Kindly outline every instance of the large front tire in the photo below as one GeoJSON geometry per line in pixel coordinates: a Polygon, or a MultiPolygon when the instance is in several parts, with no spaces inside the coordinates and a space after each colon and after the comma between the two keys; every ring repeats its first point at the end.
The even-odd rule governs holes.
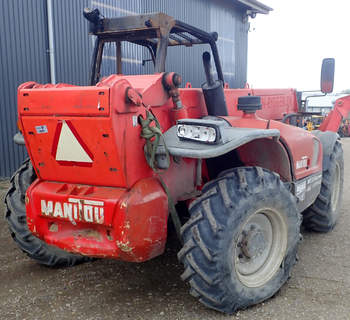
{"type": "Polygon", "coordinates": [[[344,164],[342,147],[340,141],[336,141],[332,153],[329,157],[329,164],[325,171],[323,169],[322,177],[322,181],[320,193],[314,203],[307,209],[303,213],[303,226],[310,231],[323,232],[328,232],[333,229],[339,216],[342,200],[344,177],[344,164]]]}
{"type": "Polygon", "coordinates": [[[27,226],[25,202],[25,194],[27,189],[36,178],[35,172],[29,159],[27,159],[11,178],[11,185],[5,198],[5,203],[7,208],[5,216],[8,223],[11,234],[17,244],[27,255],[41,264],[52,267],[58,267],[71,266],[91,259],[86,257],[69,253],[56,247],[47,244],[32,234],[27,226]]]}
{"type": "Polygon", "coordinates": [[[298,212],[295,199],[285,187],[276,174],[258,167],[244,167],[234,169],[204,187],[202,196],[193,203],[189,209],[191,216],[189,220],[182,228],[184,245],[178,255],[185,267],[182,279],[189,282],[192,294],[209,307],[227,313],[232,313],[239,309],[253,305],[263,301],[274,295],[290,276],[291,270],[296,260],[297,245],[300,238],[300,231],[301,218],[298,212]]]}

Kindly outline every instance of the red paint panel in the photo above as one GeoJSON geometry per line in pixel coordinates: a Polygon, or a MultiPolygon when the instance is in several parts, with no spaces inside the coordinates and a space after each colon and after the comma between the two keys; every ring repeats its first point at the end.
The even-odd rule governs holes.
{"type": "Polygon", "coordinates": [[[261,110],[258,110],[256,114],[261,118],[266,119],[281,120],[285,114],[298,112],[298,107],[296,97],[296,93],[294,89],[224,89],[229,116],[242,116],[244,112],[237,110],[238,98],[242,96],[252,95],[261,96],[262,108],[261,110]]]}
{"type": "MultiPolygon", "coordinates": [[[[116,207],[120,197],[124,194],[125,189],[119,188],[101,187],[86,185],[51,182],[40,182],[39,181],[30,187],[32,188],[28,192],[30,203],[27,207],[27,217],[34,219],[45,219],[61,221],[71,223],[70,219],[61,217],[57,215],[56,219],[54,215],[55,203],[58,202],[62,204],[67,203],[71,203],[75,205],[75,200],[84,201],[100,201],[104,203],[104,216],[102,225],[111,227],[116,207]],[[52,214],[46,215],[41,214],[41,202],[43,199],[46,203],[51,200],[53,203],[52,214]]],[[[92,224],[101,224],[84,219],[84,212],[78,212],[78,216],[75,220],[77,224],[83,224],[87,225],[92,224]],[[82,216],[78,217],[80,213],[82,216]]],[[[91,218],[95,221],[94,217],[91,218]]],[[[83,211],[84,208],[80,209],[83,211]]]]}
{"type": "Polygon", "coordinates": [[[285,114],[298,112],[298,107],[296,97],[296,93],[294,89],[253,89],[252,94],[257,96],[261,96],[262,106],[262,110],[257,111],[258,116],[265,119],[282,120],[285,114]]]}
{"type": "Polygon", "coordinates": [[[248,114],[244,117],[235,117],[231,116],[225,117],[220,117],[223,118],[231,124],[231,126],[235,127],[250,128],[267,129],[269,121],[264,119],[258,118],[253,114],[248,114]]]}
{"type": "Polygon", "coordinates": [[[165,193],[159,182],[155,179],[143,179],[136,183],[130,192],[126,193],[119,203],[120,212],[115,217],[114,225],[116,226],[115,232],[118,238],[117,245],[120,250],[120,259],[127,261],[136,261],[140,262],[148,260],[159,255],[164,252],[167,235],[168,201],[165,193]]]}
{"type": "Polygon", "coordinates": [[[315,166],[311,166],[312,161],[313,157],[314,145],[314,140],[319,141],[313,134],[304,129],[293,126],[279,122],[275,121],[270,121],[269,129],[278,129],[280,132],[280,138],[282,143],[288,148],[289,154],[291,158],[294,177],[298,180],[315,173],[322,171],[322,146],[319,142],[319,147],[320,149],[318,153],[319,156],[315,166]],[[297,162],[302,160],[306,158],[307,165],[302,167],[298,167],[297,162]]]}
{"type": "Polygon", "coordinates": [[[297,180],[320,171],[322,170],[322,152],[319,152],[319,157],[316,165],[312,167],[310,166],[312,162],[314,146],[314,140],[318,140],[313,134],[303,129],[276,121],[270,120],[270,121],[258,118],[253,115],[247,115],[242,118],[238,117],[224,117],[232,126],[246,128],[274,129],[278,129],[280,132],[280,142],[285,146],[290,158],[293,176],[297,180]],[[297,161],[302,161],[303,159],[307,159],[307,165],[300,168],[297,165],[297,161]]]}
{"type": "MultiPolygon", "coordinates": [[[[159,106],[163,106],[169,98],[168,93],[164,90],[162,82],[162,72],[157,74],[147,75],[112,75],[102,80],[97,86],[105,86],[112,87],[119,82],[124,81],[132,86],[142,97],[143,103],[155,107],[159,106]]],[[[115,90],[114,94],[118,93],[115,90]]]]}
{"type": "Polygon", "coordinates": [[[28,188],[26,205],[28,226],[32,233],[41,239],[64,250],[89,256],[114,258],[136,262],[145,261],[163,253],[167,235],[168,202],[166,194],[158,181],[152,178],[139,181],[128,193],[126,189],[118,188],[112,188],[50,182],[41,182],[37,180],[28,188]],[[70,215],[73,219],[68,218],[69,214],[63,210],[64,204],[74,204],[80,213],[75,217],[72,209],[70,215]],[[103,208],[104,218],[103,223],[93,218],[90,213],[96,214],[95,208],[99,209],[103,208]],[[91,210],[92,204],[96,203],[91,210]]]}
{"type": "Polygon", "coordinates": [[[326,118],[321,124],[319,128],[319,130],[324,131],[329,131],[338,132],[340,126],[341,126],[343,118],[344,119],[349,119],[350,117],[350,96],[346,96],[336,100],[334,107],[334,109],[330,112],[326,118]]]}
{"type": "Polygon", "coordinates": [[[61,133],[63,122],[58,120],[56,130],[53,138],[51,154],[53,158],[56,158],[56,154],[58,145],[59,139],[61,133]]]}
{"type": "Polygon", "coordinates": [[[109,88],[105,87],[86,87],[74,86],[46,87],[42,85],[35,84],[34,88],[30,89],[19,89],[18,98],[18,113],[21,115],[65,115],[80,116],[84,115],[97,116],[107,116],[109,113],[109,88]]]}
{"type": "Polygon", "coordinates": [[[111,127],[110,118],[74,117],[22,116],[22,125],[27,147],[29,151],[32,162],[40,179],[51,181],[60,181],[70,183],[76,183],[108,186],[125,187],[125,175],[118,150],[117,139],[111,127]],[[55,156],[52,152],[57,142],[57,128],[63,120],[70,122],[80,137],[83,137],[85,148],[91,152],[93,163],[85,163],[89,166],[80,166],[76,162],[68,163],[65,161],[60,162],[56,161],[55,156]],[[47,133],[37,133],[35,127],[45,125],[47,128],[47,133]]]}

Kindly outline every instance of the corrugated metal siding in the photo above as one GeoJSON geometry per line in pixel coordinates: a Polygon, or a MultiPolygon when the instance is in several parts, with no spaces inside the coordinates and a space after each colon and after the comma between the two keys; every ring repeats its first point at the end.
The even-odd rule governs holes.
{"type": "Polygon", "coordinates": [[[247,75],[247,50],[248,28],[248,23],[243,19],[244,13],[241,6],[237,6],[224,0],[217,0],[215,1],[211,1],[210,14],[210,26],[212,30],[218,32],[219,36],[217,44],[222,64],[225,81],[229,84],[231,88],[240,88],[245,87],[247,75]]]}
{"type": "MultiPolygon", "coordinates": [[[[217,43],[221,57],[225,80],[232,87],[244,87],[246,80],[247,56],[247,22],[243,22],[243,10],[230,1],[223,0],[76,0],[53,0],[54,34],[54,50],[56,62],[56,81],[82,85],[87,84],[90,67],[90,60],[93,44],[93,38],[87,34],[88,24],[82,16],[83,7],[98,7],[106,17],[115,17],[142,13],[162,11],[175,18],[210,32],[217,31],[220,35],[217,43]]],[[[0,42],[0,64],[2,79],[0,89],[0,122],[0,177],[8,177],[18,167],[25,156],[25,149],[12,143],[12,137],[16,130],[16,88],[20,83],[31,80],[43,83],[50,82],[48,47],[46,0],[12,0],[10,1],[0,1],[2,38],[0,42]]],[[[167,71],[175,71],[182,75],[184,85],[188,80],[195,87],[201,86],[205,79],[201,58],[202,52],[209,50],[209,46],[195,46],[191,48],[169,48],[166,67],[167,71]]],[[[123,49],[123,70],[125,74],[139,74],[152,72],[151,62],[142,67],[142,59],[149,59],[149,54],[142,48],[136,48],[132,45],[125,45],[123,49]]],[[[115,50],[112,45],[104,54],[103,70],[106,74],[115,71],[115,50]]]]}
{"type": "Polygon", "coordinates": [[[242,88],[246,85],[247,79],[247,65],[248,37],[249,23],[245,20],[243,20],[243,14],[237,11],[235,14],[236,17],[235,22],[235,39],[236,47],[235,54],[236,58],[235,69],[235,74],[236,76],[232,84],[232,88],[242,88]]]}
{"type": "Polygon", "coordinates": [[[90,7],[90,0],[84,0],[74,1],[70,0],[53,0],[53,18],[54,40],[54,47],[56,71],[56,83],[63,82],[80,85],[87,85],[90,67],[90,56],[93,48],[92,41],[87,34],[88,22],[83,17],[82,12],[85,7],[90,7]]]}
{"type": "MultiPolygon", "coordinates": [[[[173,1],[166,0],[160,1],[151,0],[143,2],[143,12],[153,12],[162,11],[173,17],[186,23],[190,24],[206,31],[210,31],[210,17],[209,6],[210,1],[194,0],[179,0],[175,3],[179,4],[175,7],[173,1]]],[[[183,84],[190,81],[194,87],[198,87],[205,81],[205,77],[201,59],[203,52],[210,49],[208,45],[196,45],[188,48],[184,47],[172,47],[168,48],[167,54],[166,71],[173,71],[179,73],[183,79],[183,84]]]]}
{"type": "Polygon", "coordinates": [[[47,47],[46,7],[44,1],[30,0],[12,0],[10,1],[0,1],[1,18],[0,21],[1,39],[0,44],[0,72],[1,76],[0,95],[0,177],[8,177],[15,171],[26,156],[25,148],[17,146],[13,142],[13,136],[17,130],[17,99],[16,95],[18,85],[24,82],[33,80],[44,83],[49,81],[48,57],[46,52],[47,47]]]}
{"type": "MultiPolygon", "coordinates": [[[[98,7],[105,16],[123,16],[131,14],[135,14],[153,12],[164,12],[177,19],[200,28],[209,32],[217,31],[219,35],[219,39],[217,44],[221,59],[225,80],[233,88],[244,87],[246,82],[247,50],[247,23],[243,21],[243,12],[241,6],[236,6],[232,3],[225,0],[218,0],[214,1],[206,0],[176,0],[176,6],[173,0],[142,0],[126,1],[104,0],[93,0],[90,4],[94,7],[98,7]]],[[[209,50],[209,46],[195,46],[191,48],[177,47],[169,48],[166,66],[166,71],[172,71],[177,72],[182,75],[185,84],[188,80],[194,86],[198,87],[203,83],[205,78],[201,59],[201,55],[205,50],[209,50]]],[[[145,50],[138,49],[138,50],[129,46],[123,49],[123,56],[129,61],[123,61],[123,70],[125,74],[141,74],[153,71],[149,63],[142,67],[142,60],[150,58],[145,50]]],[[[114,55],[115,50],[113,45],[105,56],[102,74],[108,74],[111,70],[115,70],[115,64],[114,55]]]]}
{"type": "MultiPolygon", "coordinates": [[[[102,14],[107,17],[119,17],[128,15],[141,14],[142,2],[141,0],[124,1],[105,0],[92,0],[90,6],[99,8],[102,14]]],[[[149,58],[144,48],[130,43],[122,43],[122,54],[123,58],[122,65],[124,74],[142,74],[147,73],[148,69],[142,66],[142,60],[149,58]]],[[[111,71],[115,73],[116,67],[115,53],[116,51],[114,44],[107,44],[104,49],[104,58],[102,63],[101,74],[102,76],[110,74],[111,71]]]]}

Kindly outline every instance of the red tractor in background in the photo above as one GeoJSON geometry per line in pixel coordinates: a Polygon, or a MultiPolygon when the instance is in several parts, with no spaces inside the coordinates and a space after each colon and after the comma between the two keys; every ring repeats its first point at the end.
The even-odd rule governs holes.
{"type": "MultiPolygon", "coordinates": [[[[169,216],[183,245],[177,257],[184,265],[183,280],[189,283],[192,294],[208,307],[227,313],[261,302],[275,294],[287,280],[295,263],[301,223],[309,230],[325,233],[333,228],[338,218],[343,193],[343,154],[336,127],[340,124],[335,111],[315,133],[290,125],[300,114],[296,91],[292,89],[229,89],[225,84],[216,45],[217,34],[203,31],[161,13],[117,18],[102,18],[97,10],[86,9],[83,14],[90,22],[90,31],[96,38],[89,86],[83,86],[24,83],[18,89],[18,122],[21,133],[15,136],[15,142],[26,145],[29,157],[13,176],[5,201],[7,206],[6,217],[13,237],[21,249],[39,263],[49,266],[71,266],[94,257],[118,259],[135,262],[146,261],[163,253],[167,238],[169,216]],[[181,78],[178,74],[165,71],[167,47],[182,45],[189,46],[205,44],[210,46],[218,79],[213,79],[210,52],[203,52],[203,62],[206,81],[201,88],[180,88],[181,78]],[[154,75],[122,75],[122,45],[125,41],[142,46],[150,52],[154,66],[154,75]],[[104,45],[114,42],[116,49],[116,73],[100,79],[104,45]],[[177,211],[174,204],[182,204],[187,210],[177,211]]],[[[324,92],[333,91],[334,60],[326,60],[323,67],[322,86],[324,92]]]]}

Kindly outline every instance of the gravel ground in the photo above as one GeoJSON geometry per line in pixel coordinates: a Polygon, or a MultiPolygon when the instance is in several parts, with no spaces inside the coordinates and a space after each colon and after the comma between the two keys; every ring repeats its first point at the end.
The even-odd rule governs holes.
{"type": "MultiPolygon", "coordinates": [[[[183,269],[176,259],[177,245],[172,243],[163,256],[142,264],[134,264],[111,260],[100,260],[65,269],[50,269],[39,265],[24,255],[11,239],[5,220],[0,219],[0,319],[141,319],[253,319],[350,319],[350,218],[346,211],[350,206],[350,188],[349,167],[345,164],[345,178],[344,199],[341,216],[338,224],[334,230],[328,234],[303,233],[304,239],[299,248],[299,260],[288,283],[270,300],[230,316],[224,315],[206,308],[189,295],[187,286],[179,279],[183,269]]],[[[0,184],[0,212],[4,211],[3,198],[9,183],[3,180],[0,184]]],[[[343,139],[345,163],[350,162],[350,139],[343,139]]]]}

